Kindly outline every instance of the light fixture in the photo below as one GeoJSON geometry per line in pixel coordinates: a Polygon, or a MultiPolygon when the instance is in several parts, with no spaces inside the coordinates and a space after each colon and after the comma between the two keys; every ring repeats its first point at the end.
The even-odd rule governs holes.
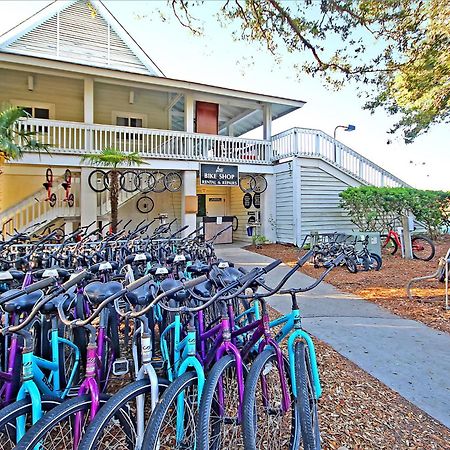
{"type": "Polygon", "coordinates": [[[131,90],[129,92],[129,102],[130,104],[134,104],[134,92],[135,91],[131,90]]]}
{"type": "Polygon", "coordinates": [[[28,75],[28,89],[29,91],[33,91],[34,89],[34,76],[32,75],[28,75]]]}
{"type": "Polygon", "coordinates": [[[350,132],[355,130],[357,126],[350,124],[345,126],[343,125],[339,125],[335,127],[333,137],[334,139],[333,144],[334,150],[333,148],[334,160],[336,162],[338,162],[337,159],[336,140],[336,133],[339,128],[345,129],[343,130],[346,131],[350,132]]]}

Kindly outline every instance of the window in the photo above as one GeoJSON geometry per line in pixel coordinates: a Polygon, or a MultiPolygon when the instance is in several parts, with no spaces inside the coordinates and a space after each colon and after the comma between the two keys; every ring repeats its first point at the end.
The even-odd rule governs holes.
{"type": "MultiPolygon", "coordinates": [[[[54,104],[41,103],[37,103],[25,100],[10,100],[11,104],[18,107],[22,109],[28,113],[30,117],[38,119],[44,119],[48,120],[54,118],[55,108],[54,104]]],[[[40,133],[48,133],[48,126],[40,126],[36,127],[36,131],[40,133]]],[[[30,129],[29,125],[23,128],[30,129]]]]}
{"type": "MultiPolygon", "coordinates": [[[[113,116],[112,118],[115,125],[124,127],[141,128],[146,127],[146,115],[142,115],[134,113],[120,112],[113,112],[113,116]]],[[[119,138],[121,137],[125,139],[133,139],[142,140],[143,136],[140,132],[139,134],[123,133],[119,133],[119,138]]]]}

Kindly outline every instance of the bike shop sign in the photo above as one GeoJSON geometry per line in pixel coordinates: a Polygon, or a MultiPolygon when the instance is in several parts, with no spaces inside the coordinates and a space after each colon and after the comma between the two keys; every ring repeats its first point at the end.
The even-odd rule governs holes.
{"type": "Polygon", "coordinates": [[[205,185],[238,186],[239,179],[238,166],[236,165],[208,164],[201,164],[200,173],[200,185],[205,185]]]}

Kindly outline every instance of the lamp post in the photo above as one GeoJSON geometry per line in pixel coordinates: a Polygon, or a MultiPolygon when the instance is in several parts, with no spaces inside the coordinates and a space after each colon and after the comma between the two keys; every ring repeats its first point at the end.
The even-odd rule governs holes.
{"type": "Polygon", "coordinates": [[[336,142],[336,135],[337,131],[339,128],[343,128],[344,130],[345,131],[350,132],[355,130],[357,126],[350,124],[345,126],[343,125],[339,125],[335,127],[333,136],[334,140],[334,161],[337,162],[336,142]]]}

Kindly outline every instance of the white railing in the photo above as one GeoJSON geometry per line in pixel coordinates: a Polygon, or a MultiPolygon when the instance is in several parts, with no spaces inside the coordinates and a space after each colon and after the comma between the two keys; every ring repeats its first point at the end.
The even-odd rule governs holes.
{"type": "Polygon", "coordinates": [[[46,201],[47,193],[43,187],[14,206],[4,211],[0,212],[0,222],[3,232],[13,234],[15,230],[22,231],[31,226],[41,222],[49,222],[58,218],[69,217],[77,217],[80,213],[79,203],[80,191],[80,179],[77,177],[73,177],[71,191],[74,195],[75,199],[74,206],[70,208],[64,200],[65,195],[65,191],[61,184],[62,178],[55,181],[53,192],[57,195],[57,200],[55,206],[51,207],[50,202],[46,201]]]}
{"type": "Polygon", "coordinates": [[[53,152],[76,154],[88,154],[97,153],[107,147],[113,147],[128,153],[137,152],[143,157],[229,162],[265,164],[270,163],[271,157],[271,141],[261,140],[163,130],[105,125],[37,119],[27,119],[16,125],[37,133],[37,140],[41,143],[49,145],[53,152]]]}
{"type": "MultiPolygon", "coordinates": [[[[97,210],[99,216],[105,216],[111,212],[110,196],[110,192],[111,191],[107,190],[102,192],[97,195],[97,210]]],[[[138,191],[132,192],[128,192],[122,189],[119,190],[118,205],[119,207],[134,197],[137,197],[140,192],[138,191]]]]}
{"type": "Polygon", "coordinates": [[[299,156],[314,157],[323,159],[345,172],[369,185],[394,187],[405,186],[409,186],[407,184],[379,166],[320,130],[297,128],[293,128],[277,135],[272,138],[272,161],[276,161],[293,156],[299,156]]]}

